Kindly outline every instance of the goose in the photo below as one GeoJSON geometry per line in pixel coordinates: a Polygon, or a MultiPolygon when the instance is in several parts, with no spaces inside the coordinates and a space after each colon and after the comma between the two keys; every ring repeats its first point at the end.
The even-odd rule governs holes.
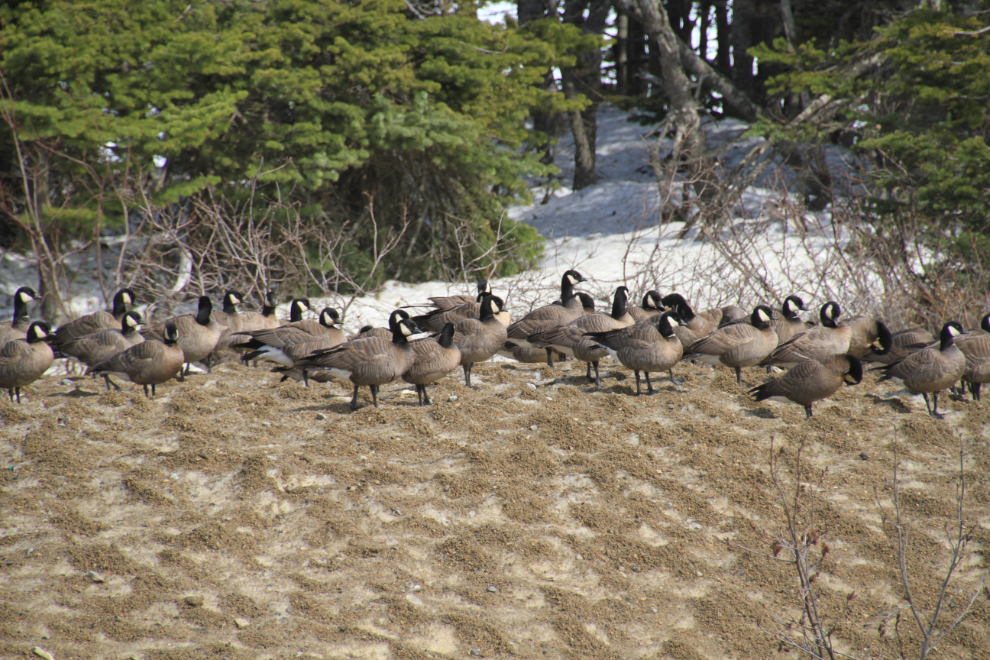
{"type": "Polygon", "coordinates": [[[296,298],[291,301],[289,309],[290,317],[288,320],[280,320],[278,325],[282,326],[303,321],[303,314],[311,309],[311,304],[308,298],[296,298]]]}
{"type": "Polygon", "coordinates": [[[861,358],[871,352],[871,345],[879,338],[879,325],[881,322],[874,318],[871,318],[864,315],[856,315],[846,320],[843,324],[850,328],[850,343],[847,352],[852,355],[861,358]]]}
{"type": "Polygon", "coordinates": [[[591,333],[599,333],[624,328],[634,324],[634,320],[627,310],[627,299],[628,289],[621,285],[615,291],[611,314],[593,313],[578,318],[565,325],[552,328],[529,336],[529,342],[532,347],[541,348],[551,348],[566,355],[574,357],[587,363],[587,377],[591,381],[591,367],[595,369],[595,384],[600,387],[599,361],[608,356],[607,350],[598,345],[596,341],[584,335],[591,333]]]}
{"type": "Polygon", "coordinates": [[[134,303],[136,299],[134,292],[130,289],[125,288],[117,292],[113,298],[111,311],[99,311],[79,318],[64,324],[56,330],[53,337],[49,343],[54,349],[59,350],[61,346],[74,340],[104,330],[113,330],[119,328],[123,316],[134,303]]]}
{"type": "Polygon", "coordinates": [[[980,401],[981,385],[990,382],[990,313],[982,318],[980,326],[981,332],[973,331],[966,336],[955,339],[957,345],[966,358],[966,367],[963,377],[963,381],[969,384],[969,389],[974,401],[980,401]]]}
{"type": "Polygon", "coordinates": [[[870,347],[870,352],[861,358],[861,362],[888,366],[904,359],[911,354],[927,347],[936,341],[933,335],[923,328],[913,328],[899,331],[892,334],[883,322],[877,322],[878,337],[870,347]]]}
{"type": "Polygon", "coordinates": [[[461,352],[453,341],[455,329],[454,324],[447,322],[437,337],[428,337],[409,342],[415,354],[415,364],[401,376],[404,381],[415,385],[420,406],[433,405],[426,390],[426,386],[438,380],[458,367],[461,361],[461,352]]]}
{"type": "MultiPolygon", "coordinates": [[[[143,342],[145,338],[138,332],[141,322],[141,317],[135,312],[127,312],[121,319],[121,328],[117,330],[106,330],[83,337],[63,346],[61,350],[65,355],[70,355],[90,367],[107,361],[116,355],[133,346],[143,342]]],[[[109,376],[105,374],[104,379],[108,391],[112,386],[119,390],[119,386],[112,382],[109,376]]]]}
{"type": "Polygon", "coordinates": [[[663,307],[662,298],[657,290],[650,290],[643,296],[642,306],[628,306],[628,312],[636,322],[644,321],[663,311],[663,307]]]}
{"type": "Polygon", "coordinates": [[[54,361],[54,353],[46,340],[50,337],[51,327],[46,321],[35,321],[29,325],[25,338],[9,341],[0,348],[0,388],[7,390],[11,403],[15,400],[20,404],[20,389],[32,383],[43,375],[54,361]]]}
{"type": "MultiPolygon", "coordinates": [[[[403,309],[396,309],[389,315],[388,327],[376,327],[368,325],[361,327],[359,331],[354,335],[348,336],[348,341],[359,338],[370,337],[378,337],[388,339],[392,338],[392,329],[393,323],[399,320],[411,320],[410,315],[403,309]]],[[[419,329],[417,325],[417,333],[419,329]]]]}
{"type": "MultiPolygon", "coordinates": [[[[531,311],[522,318],[509,326],[507,332],[508,337],[516,346],[532,348],[527,341],[529,336],[543,330],[568,323],[584,314],[584,299],[575,295],[573,288],[576,284],[586,281],[584,277],[575,270],[567,270],[562,277],[560,301],[531,311]]],[[[547,362],[549,366],[553,366],[551,350],[547,350],[547,362]]]]}
{"type": "Polygon", "coordinates": [[[489,280],[478,280],[477,287],[478,292],[476,296],[464,295],[440,296],[427,298],[436,309],[443,311],[449,310],[464,304],[474,302],[480,303],[484,294],[492,292],[489,280]]]}
{"type": "Polygon", "coordinates": [[[938,347],[928,347],[911,354],[899,362],[880,368],[884,375],[878,382],[890,380],[902,384],[912,393],[922,393],[929,413],[932,417],[939,417],[937,409],[938,392],[950,387],[965,374],[967,364],[966,357],[955,343],[955,337],[966,334],[958,322],[953,321],[945,324],[940,333],[938,347]],[[930,403],[928,393],[933,395],[930,403]]]}
{"type": "Polygon", "coordinates": [[[454,341],[461,353],[460,365],[462,365],[466,386],[471,387],[470,378],[473,364],[485,361],[489,359],[502,349],[507,339],[507,329],[495,318],[493,310],[493,297],[487,293],[482,300],[479,319],[466,319],[454,324],[454,341]]]}
{"type": "Polygon", "coordinates": [[[806,413],[806,418],[813,417],[812,406],[814,402],[827,398],[836,392],[843,384],[852,385],[861,383],[863,375],[862,362],[856,357],[848,354],[828,357],[822,360],[809,359],[799,363],[780,378],[775,379],[749,390],[757,402],[771,399],[782,402],[793,402],[803,406],[806,413]]]}
{"type": "Polygon", "coordinates": [[[350,407],[352,411],[356,410],[359,387],[368,386],[372,394],[373,404],[377,409],[379,387],[403,375],[415,362],[415,354],[408,340],[409,336],[418,332],[414,322],[393,313],[390,319],[391,338],[387,339],[376,336],[361,337],[329,349],[316,352],[296,363],[294,367],[312,371],[323,370],[338,378],[349,379],[354,385],[354,392],[350,407]]]}
{"type": "Polygon", "coordinates": [[[810,328],[812,326],[801,318],[798,312],[803,311],[808,311],[802,299],[795,295],[789,295],[784,301],[781,306],[782,315],[771,323],[778,337],[778,346],[785,343],[790,340],[793,336],[810,328]]]}
{"type": "Polygon", "coordinates": [[[30,287],[19,287],[13,296],[14,308],[12,321],[0,323],[0,347],[12,340],[26,338],[26,332],[30,325],[30,316],[28,308],[28,304],[38,298],[37,293],[30,287]]]}
{"type": "Polygon", "coordinates": [[[641,395],[640,372],[644,372],[648,389],[647,396],[655,393],[649,376],[650,372],[668,371],[673,384],[677,384],[671,369],[682,359],[683,347],[676,335],[671,320],[678,321],[675,313],[665,312],[647,320],[626,328],[599,333],[592,333],[587,336],[603,347],[622,365],[634,371],[636,379],[636,396],[641,395]]]}
{"type": "Polygon", "coordinates": [[[319,321],[303,320],[280,327],[240,333],[238,336],[245,340],[232,345],[234,349],[251,350],[241,358],[245,363],[255,360],[268,360],[290,367],[298,360],[317,350],[327,349],[345,342],[347,338],[343,332],[336,324],[339,320],[339,313],[336,309],[328,307],[320,312],[319,321]]]}
{"type": "Polygon", "coordinates": [[[688,346],[711,333],[717,326],[710,323],[703,317],[696,314],[681,294],[675,293],[666,296],[661,300],[665,309],[675,312],[682,324],[674,328],[674,332],[684,346],[688,346]]]}
{"type": "MultiPolygon", "coordinates": [[[[153,339],[164,343],[166,326],[170,323],[176,326],[178,333],[178,344],[185,356],[186,370],[180,377],[182,381],[193,362],[204,360],[215,348],[226,327],[218,322],[214,317],[212,300],[207,296],[201,296],[198,301],[198,311],[196,315],[184,315],[171,318],[142,330],[141,334],[147,339],[153,339]]],[[[207,373],[211,366],[207,363],[207,373]]]]}
{"type": "Polygon", "coordinates": [[[165,322],[161,335],[162,340],[148,339],[127,349],[106,361],[91,367],[86,374],[113,376],[143,386],[146,398],[154,398],[157,384],[163,384],[181,373],[186,356],[179,343],[182,339],[176,322],[171,319],[165,322]]]}
{"type": "MultiPolygon", "coordinates": [[[[479,318],[481,302],[470,301],[449,309],[437,309],[426,314],[410,317],[422,330],[434,333],[440,332],[446,323],[455,324],[462,320],[472,318],[479,318]]],[[[503,299],[497,296],[492,296],[493,310],[497,320],[507,327],[511,324],[511,317],[505,306],[503,299]]]]}
{"type": "Polygon", "coordinates": [[[734,367],[737,378],[737,384],[741,386],[741,368],[759,364],[777,347],[777,336],[771,325],[774,315],[771,309],[764,305],[759,305],[752,311],[750,324],[735,323],[725,326],[694,342],[685,349],[683,359],[696,358],[710,364],[734,367]]]}
{"type": "Polygon", "coordinates": [[[793,336],[790,340],[778,346],[761,364],[789,368],[807,359],[817,359],[821,360],[834,355],[841,355],[849,352],[852,329],[844,323],[838,325],[836,321],[841,313],[839,305],[832,300],[823,305],[820,311],[821,325],[814,326],[793,336]]]}
{"type": "MultiPolygon", "coordinates": [[[[534,348],[532,347],[520,346],[511,341],[507,341],[502,348],[498,351],[498,355],[522,363],[530,363],[528,364],[542,363],[546,364],[548,360],[545,349],[534,348]]],[[[553,360],[560,361],[566,360],[565,354],[554,352],[553,360]]]]}

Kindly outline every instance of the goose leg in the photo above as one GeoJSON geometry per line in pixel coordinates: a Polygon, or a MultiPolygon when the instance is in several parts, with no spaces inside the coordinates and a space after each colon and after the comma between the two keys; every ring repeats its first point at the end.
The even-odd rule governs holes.
{"type": "Polygon", "coordinates": [[[357,411],[358,385],[355,384],[354,389],[353,397],[350,404],[351,411],[357,411]]]}
{"type": "Polygon", "coordinates": [[[426,385],[422,385],[423,400],[421,405],[425,406],[428,405],[433,405],[432,401],[429,397],[427,391],[426,385]]]}
{"type": "Polygon", "coordinates": [[[590,381],[591,379],[591,366],[592,366],[590,362],[587,362],[586,378],[590,381]]]}
{"type": "Polygon", "coordinates": [[[930,400],[927,392],[923,392],[923,397],[925,401],[926,405],[928,411],[930,416],[934,416],[930,403],[930,400]]]}
{"type": "Polygon", "coordinates": [[[372,394],[373,402],[374,407],[378,408],[379,407],[377,398],[379,389],[379,386],[375,385],[371,385],[370,388],[372,394]]]}
{"type": "Polygon", "coordinates": [[[640,373],[639,371],[635,371],[636,385],[636,396],[640,396],[641,395],[640,384],[640,373]]]}
{"type": "Polygon", "coordinates": [[[981,387],[982,383],[971,383],[971,391],[974,401],[981,401],[980,395],[981,393],[981,387]]]}
{"type": "Polygon", "coordinates": [[[181,369],[178,376],[178,380],[181,382],[185,382],[185,378],[189,368],[189,364],[186,363],[185,367],[181,369]]]}
{"type": "Polygon", "coordinates": [[[739,367],[735,367],[735,370],[737,378],[737,385],[741,386],[741,368],[739,367]]]}
{"type": "Polygon", "coordinates": [[[806,414],[806,419],[810,419],[813,415],[812,410],[812,406],[811,404],[804,406],[806,414]]]}
{"type": "Polygon", "coordinates": [[[937,409],[938,401],[938,392],[934,392],[932,396],[933,396],[933,417],[940,417],[937,409]]]}
{"type": "Polygon", "coordinates": [[[143,384],[143,389],[146,396],[146,398],[151,398],[149,392],[149,387],[146,383],[144,386],[143,384]]]}
{"type": "Polygon", "coordinates": [[[466,386],[470,388],[471,386],[470,380],[471,372],[473,365],[473,363],[464,365],[463,369],[464,373],[465,381],[466,386]]]}
{"type": "Polygon", "coordinates": [[[595,372],[595,380],[596,388],[600,388],[600,378],[599,365],[599,361],[595,361],[593,364],[595,372]]]}
{"type": "Polygon", "coordinates": [[[550,368],[554,367],[553,359],[552,350],[551,348],[546,348],[547,359],[547,363],[550,368]]]}
{"type": "Polygon", "coordinates": [[[679,379],[675,378],[673,374],[672,369],[668,370],[670,381],[676,386],[682,385],[685,381],[685,379],[679,379]]]}
{"type": "Polygon", "coordinates": [[[211,374],[213,359],[213,355],[212,353],[206,357],[204,361],[207,369],[207,374],[211,374]]]}
{"type": "Polygon", "coordinates": [[[644,372],[644,373],[648,389],[647,395],[652,395],[656,393],[652,385],[648,371],[644,372]]]}
{"type": "Polygon", "coordinates": [[[121,391],[121,387],[111,380],[108,375],[104,374],[105,384],[106,382],[106,387],[108,391],[111,389],[111,384],[117,391],[121,391]]]}
{"type": "Polygon", "coordinates": [[[19,405],[21,403],[20,396],[20,387],[16,387],[14,391],[16,392],[16,400],[19,405]]]}
{"type": "Polygon", "coordinates": [[[11,403],[13,403],[15,399],[14,396],[14,388],[10,388],[8,391],[9,398],[11,403]]]}
{"type": "Polygon", "coordinates": [[[153,399],[156,395],[156,385],[152,383],[151,388],[152,397],[153,399]]]}
{"type": "Polygon", "coordinates": [[[302,373],[304,385],[305,387],[309,387],[308,374],[308,370],[304,369],[303,368],[302,373]]]}

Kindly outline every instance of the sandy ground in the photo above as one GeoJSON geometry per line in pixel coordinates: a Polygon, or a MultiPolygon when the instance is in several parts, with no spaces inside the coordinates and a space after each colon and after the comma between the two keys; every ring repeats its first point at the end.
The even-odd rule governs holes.
{"type": "MultiPolygon", "coordinates": [[[[810,422],[800,407],[753,403],[740,392],[730,371],[687,365],[677,368],[687,383],[679,390],[660,377],[657,396],[634,398],[629,374],[607,366],[601,391],[585,382],[583,365],[570,361],[558,368],[500,362],[476,366],[477,391],[452,374],[431,391],[438,405],[419,409],[414,392],[399,384],[387,386],[381,409],[348,410],[348,387],[281,383],[265,370],[232,365],[160,387],[158,399],[146,401],[138,387],[112,394],[87,377],[47,378],[28,390],[24,405],[0,404],[0,659],[30,657],[36,646],[56,658],[540,658],[763,658],[779,656],[777,640],[762,630],[798,614],[797,579],[789,566],[742,548],[768,553],[784,525],[767,466],[772,439],[789,483],[800,442],[822,488],[814,503],[815,529],[831,549],[815,584],[840,650],[860,658],[895,657],[893,621],[880,636],[880,619],[904,601],[881,505],[889,506],[893,438],[900,444],[904,506],[910,522],[912,587],[919,602],[930,604],[948,559],[943,529],[954,513],[959,439],[966,443],[967,520],[975,526],[971,550],[944,612],[958,613],[973,579],[986,569],[985,549],[990,538],[990,405],[949,400],[946,420],[930,420],[920,399],[887,399],[893,388],[869,380],[820,405],[810,422]]],[[[983,608],[941,645],[934,658],[990,658],[990,608],[983,608]]],[[[906,651],[918,643],[907,618],[901,619],[906,651]]],[[[745,385],[759,384],[766,376],[750,369],[745,385]]]]}

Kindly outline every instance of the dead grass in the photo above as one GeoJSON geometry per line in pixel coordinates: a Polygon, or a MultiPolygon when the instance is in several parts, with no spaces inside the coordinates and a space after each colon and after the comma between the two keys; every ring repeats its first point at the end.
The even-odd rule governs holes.
{"type": "MultiPolygon", "coordinates": [[[[655,397],[630,398],[632,379],[608,377],[600,393],[583,380],[583,365],[565,362],[558,371],[500,362],[476,368],[480,390],[468,390],[452,375],[430,393],[438,405],[420,410],[414,392],[395,384],[386,389],[382,408],[347,413],[348,387],[280,384],[266,373],[228,364],[213,374],[159,387],[159,399],[147,403],[138,389],[106,395],[98,381],[47,379],[29,391],[24,406],[0,405],[0,658],[26,657],[36,645],[62,658],[263,658],[286,657],[762,658],[778,656],[777,643],[757,626],[758,619],[794,610],[798,585],[786,567],[743,552],[739,545],[768,551],[782,527],[766,461],[771,436],[787,457],[805,439],[805,462],[827,471],[819,515],[832,549],[820,583],[823,603],[847,608],[848,623],[836,635],[838,649],[858,657],[893,657],[876,630],[880,615],[902,602],[894,550],[877,511],[874,488],[889,484],[893,434],[899,430],[903,508],[916,524],[911,555],[916,583],[936,582],[947,560],[942,527],[954,509],[957,431],[970,443],[968,519],[980,525],[964,575],[979,572],[990,535],[990,407],[951,400],[946,421],[930,420],[918,402],[894,403],[872,379],[816,407],[816,418],[805,422],[802,408],[750,402],[728,372],[685,365],[682,390],[663,383],[655,397]]],[[[990,658],[990,614],[983,609],[940,647],[940,657],[990,658]]],[[[761,373],[751,369],[744,385],[761,383],[761,373]]]]}

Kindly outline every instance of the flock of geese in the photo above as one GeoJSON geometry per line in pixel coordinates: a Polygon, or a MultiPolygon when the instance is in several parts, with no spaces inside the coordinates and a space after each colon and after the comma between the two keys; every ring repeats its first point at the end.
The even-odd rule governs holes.
{"type": "Polygon", "coordinates": [[[413,317],[403,308],[391,313],[388,328],[365,327],[350,337],[339,326],[339,313],[330,307],[321,311],[316,321],[302,317],[311,308],[307,298],[291,300],[288,321],[277,319],[275,294],[268,293],[262,312],[240,311],[243,296],[233,291],[225,293],[222,311],[215,310],[209,296],[199,297],[197,314],[179,315],[143,328],[140,316],[130,309],[137,301],[133,291],[124,288],[114,296],[112,309],[84,316],[53,330],[45,320],[30,321],[29,304],[38,297],[29,286],[15,292],[13,320],[0,325],[0,386],[20,404],[20,390],[42,376],[57,358],[73,358],[88,366],[87,373],[104,378],[107,389],[120,387],[112,378],[143,385],[146,396],[154,398],[156,386],[176,377],[183,381],[192,363],[202,363],[207,369],[228,359],[275,362],[284,379],[325,382],[334,378],[349,380],[355,387],[350,409],[357,410],[359,387],[368,387],[376,408],[380,386],[398,379],[415,385],[420,405],[432,404],[426,387],[461,366],[466,385],[470,387],[472,366],[498,354],[521,362],[554,364],[554,360],[572,358],[587,363],[587,378],[600,387],[599,362],[609,356],[635,373],[637,397],[644,375],[648,395],[655,392],[649,374],[666,372],[675,387],[681,384],[672,371],[683,360],[695,360],[734,369],[739,386],[743,367],[786,368],[785,374],[748,391],[758,401],[771,399],[801,404],[810,418],[813,404],[863,380],[864,362],[913,393],[923,394],[930,415],[938,416],[938,393],[965,385],[978,402],[982,383],[990,382],[990,313],[982,318],[980,328],[967,333],[955,320],[944,324],[937,338],[921,327],[892,333],[882,321],[859,315],[840,322],[841,308],[832,300],[820,307],[818,324],[805,321],[799,314],[808,310],[799,296],[785,298],[778,313],[762,304],[748,313],[735,305],[696,312],[682,295],[647,291],[640,306],[629,304],[627,287],[616,288],[610,312],[598,311],[591,296],[574,288],[586,279],[573,269],[562,276],[559,300],[512,321],[503,299],[492,294],[488,281],[479,281],[477,294],[430,298],[430,311],[413,317]]]}

